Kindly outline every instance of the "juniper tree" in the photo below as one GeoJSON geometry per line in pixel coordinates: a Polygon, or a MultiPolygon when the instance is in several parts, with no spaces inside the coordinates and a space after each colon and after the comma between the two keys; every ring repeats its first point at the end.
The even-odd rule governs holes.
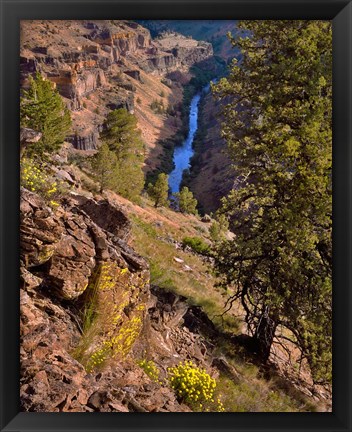
{"type": "Polygon", "coordinates": [[[154,185],[153,185],[149,182],[148,189],[148,193],[150,197],[154,200],[154,204],[156,208],[162,206],[167,206],[169,205],[168,196],[168,192],[169,188],[168,183],[168,175],[164,173],[160,173],[154,185]]]}
{"type": "Polygon", "coordinates": [[[41,154],[44,152],[52,153],[58,150],[69,133],[71,126],[71,120],[69,112],[57,90],[53,88],[53,84],[44,78],[38,71],[34,77],[29,77],[30,85],[28,90],[24,90],[20,100],[20,119],[21,127],[27,127],[43,133],[41,139],[37,142],[29,147],[28,151],[33,154],[41,154]]]}
{"type": "Polygon", "coordinates": [[[178,192],[174,194],[178,201],[178,206],[181,212],[183,213],[194,214],[198,214],[197,209],[197,205],[198,203],[192,192],[190,191],[188,187],[183,187],[180,192],[178,192]]]}
{"type": "Polygon", "coordinates": [[[116,155],[117,160],[118,174],[116,178],[116,185],[115,190],[123,196],[134,201],[139,201],[142,190],[144,186],[144,175],[142,169],[145,150],[140,131],[138,130],[136,117],[128,112],[125,108],[120,108],[109,113],[106,120],[104,129],[101,135],[102,141],[107,144],[109,149],[116,155]]]}
{"type": "Polygon", "coordinates": [[[95,179],[97,180],[100,186],[100,193],[107,189],[116,190],[118,175],[119,175],[118,168],[118,162],[115,153],[110,150],[107,144],[103,143],[98,151],[93,157],[91,163],[95,179]]]}
{"type": "Polygon", "coordinates": [[[331,174],[332,146],[332,79],[332,46],[331,23],[326,21],[243,21],[238,26],[247,33],[245,37],[230,41],[241,51],[241,60],[232,62],[229,76],[213,87],[214,93],[225,103],[224,114],[223,135],[227,142],[237,178],[234,188],[223,202],[222,212],[230,218],[230,228],[235,234],[235,238],[218,246],[215,265],[219,274],[223,276],[222,285],[233,285],[235,292],[228,302],[228,307],[237,299],[241,300],[248,325],[256,343],[256,350],[264,361],[268,359],[272,345],[282,333],[280,329],[286,329],[286,333],[308,361],[315,382],[325,382],[331,380],[332,292],[331,285],[332,263],[332,197],[331,174]]]}

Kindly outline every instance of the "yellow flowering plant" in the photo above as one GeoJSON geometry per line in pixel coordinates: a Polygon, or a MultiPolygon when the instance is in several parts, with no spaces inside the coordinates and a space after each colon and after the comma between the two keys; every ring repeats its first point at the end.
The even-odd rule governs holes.
{"type": "Polygon", "coordinates": [[[149,377],[151,380],[157,382],[161,384],[162,383],[159,379],[159,376],[160,372],[158,368],[155,363],[151,360],[142,359],[142,360],[137,361],[137,363],[144,371],[149,377]]]}
{"type": "MultiPolygon", "coordinates": [[[[191,406],[194,410],[205,411],[209,411],[210,404],[215,403],[214,396],[216,385],[216,380],[209,375],[206,370],[198,367],[191,361],[184,361],[173,367],[168,368],[168,375],[170,384],[179,400],[191,406]]],[[[224,411],[224,408],[219,398],[216,411],[224,411]]]]}
{"type": "Polygon", "coordinates": [[[23,158],[21,161],[21,185],[27,189],[40,195],[45,199],[50,207],[55,208],[59,206],[58,201],[63,194],[67,193],[68,187],[67,183],[61,180],[55,179],[46,165],[40,164],[33,159],[27,158],[23,158]]]}

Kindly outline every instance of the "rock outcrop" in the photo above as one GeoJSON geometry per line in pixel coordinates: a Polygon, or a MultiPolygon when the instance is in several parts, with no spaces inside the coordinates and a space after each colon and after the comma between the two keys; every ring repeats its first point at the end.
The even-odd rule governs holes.
{"type": "Polygon", "coordinates": [[[21,394],[21,407],[22,411],[51,412],[131,412],[173,412],[191,411],[186,405],[180,404],[167,382],[166,367],[174,365],[183,359],[192,358],[200,364],[211,364],[208,355],[209,343],[201,334],[192,332],[184,323],[190,310],[184,298],[163,291],[155,287],[150,292],[148,264],[127,245],[131,227],[129,220],[122,209],[106,200],[98,201],[73,193],[66,197],[59,208],[52,210],[39,195],[22,188],[21,193],[21,394]],[[139,367],[135,359],[151,358],[160,370],[160,380],[154,381],[139,367]]]}
{"type": "Polygon", "coordinates": [[[125,242],[128,238],[130,229],[129,220],[123,211],[105,200],[98,202],[79,195],[74,195],[66,200],[65,207],[54,213],[38,195],[23,189],[21,200],[21,261],[26,269],[30,271],[34,268],[37,275],[43,274],[44,282],[59,298],[73,300],[84,292],[94,269],[101,260],[113,260],[124,268],[147,270],[147,263],[132,252],[125,242]],[[123,254],[128,257],[128,262],[123,259],[123,254]]]}
{"type": "Polygon", "coordinates": [[[21,158],[24,152],[24,151],[29,144],[38,142],[42,137],[42,133],[39,132],[29,128],[21,128],[20,131],[20,156],[21,158]]]}

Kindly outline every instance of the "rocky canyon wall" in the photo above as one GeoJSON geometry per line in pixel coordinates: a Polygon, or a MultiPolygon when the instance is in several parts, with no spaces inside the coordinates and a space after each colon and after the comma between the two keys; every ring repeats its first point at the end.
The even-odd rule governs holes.
{"type": "Polygon", "coordinates": [[[124,107],[133,113],[134,105],[135,81],[142,82],[141,72],[162,77],[175,70],[187,70],[195,63],[211,58],[213,53],[211,44],[192,40],[179,35],[171,37],[169,35],[155,40],[151,39],[150,32],[135,22],[123,21],[33,21],[21,21],[20,79],[22,88],[28,86],[28,77],[39,72],[52,82],[59,92],[72,112],[73,126],[73,135],[68,139],[77,149],[86,150],[96,149],[99,142],[99,131],[109,110],[124,107]]]}

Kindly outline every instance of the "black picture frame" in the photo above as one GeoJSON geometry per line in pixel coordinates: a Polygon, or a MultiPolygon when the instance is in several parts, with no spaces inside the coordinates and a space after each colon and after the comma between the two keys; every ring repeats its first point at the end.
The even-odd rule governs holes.
{"type": "Polygon", "coordinates": [[[351,322],[352,311],[351,296],[351,146],[352,22],[352,5],[350,1],[340,0],[300,0],[296,1],[272,0],[169,0],[131,0],[127,1],[69,0],[54,1],[44,0],[0,0],[1,28],[1,151],[0,155],[1,171],[1,222],[1,247],[0,264],[1,286],[1,362],[0,431],[142,431],[146,432],[211,431],[327,431],[342,432],[351,431],[351,322]],[[331,413],[130,413],[24,413],[19,410],[19,188],[19,20],[25,19],[106,19],[332,19],[333,21],[333,218],[333,409],[331,413]]]}

